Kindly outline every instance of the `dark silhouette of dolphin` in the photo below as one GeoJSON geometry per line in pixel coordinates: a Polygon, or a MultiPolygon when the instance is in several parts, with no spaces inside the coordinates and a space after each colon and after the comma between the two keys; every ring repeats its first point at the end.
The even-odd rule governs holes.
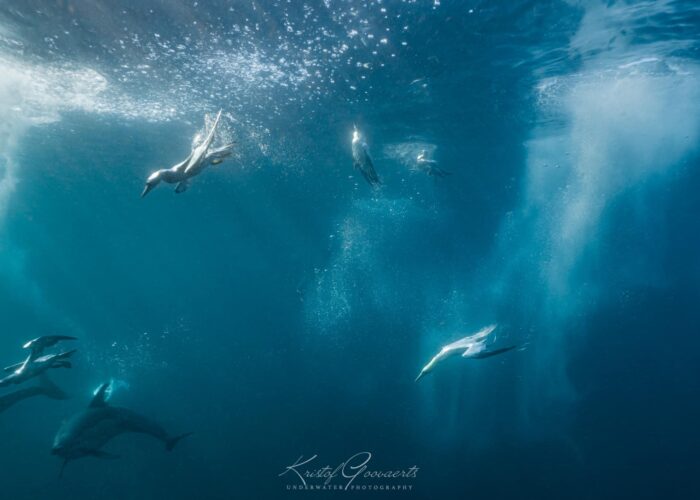
{"type": "Polygon", "coordinates": [[[193,433],[187,433],[175,436],[168,434],[161,425],[150,419],[128,409],[110,406],[107,401],[111,391],[109,382],[101,385],[96,392],[88,407],[63,423],[56,435],[51,453],[64,459],[60,474],[61,476],[68,461],[90,456],[98,458],[114,459],[119,457],[102,450],[103,446],[115,437],[125,433],[140,433],[149,435],[163,442],[167,451],[171,451],[178,442],[193,433]]]}

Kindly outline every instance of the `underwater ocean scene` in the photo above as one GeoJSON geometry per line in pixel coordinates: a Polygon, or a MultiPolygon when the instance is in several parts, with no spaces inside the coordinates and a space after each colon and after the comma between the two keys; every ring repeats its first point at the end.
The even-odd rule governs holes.
{"type": "Polygon", "coordinates": [[[0,319],[0,497],[16,500],[370,498],[467,499],[700,498],[700,6],[695,0],[622,1],[604,0],[1,0],[0,5],[0,319]]]}

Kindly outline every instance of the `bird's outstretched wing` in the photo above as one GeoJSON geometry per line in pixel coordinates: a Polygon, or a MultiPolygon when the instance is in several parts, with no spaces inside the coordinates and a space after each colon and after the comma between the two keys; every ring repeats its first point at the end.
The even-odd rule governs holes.
{"type": "Polygon", "coordinates": [[[71,336],[55,335],[49,336],[43,336],[32,340],[24,344],[23,349],[31,349],[32,356],[37,356],[41,354],[45,349],[54,345],[61,341],[70,340],[76,340],[76,338],[71,336]]]}
{"type": "Polygon", "coordinates": [[[366,145],[363,145],[361,148],[359,161],[356,161],[355,164],[356,168],[358,168],[363,175],[365,179],[370,185],[375,186],[380,185],[380,180],[377,174],[372,160],[367,150],[366,145]]]}
{"type": "Polygon", "coordinates": [[[212,165],[218,165],[225,159],[231,155],[233,151],[234,144],[230,144],[207,152],[205,156],[205,161],[212,165]]]}
{"type": "Polygon", "coordinates": [[[19,368],[24,365],[24,362],[21,362],[16,364],[8,366],[3,369],[6,372],[13,372],[17,370],[19,368]]]}
{"type": "Polygon", "coordinates": [[[180,173],[185,171],[185,170],[188,166],[189,165],[193,155],[192,151],[189,156],[186,159],[170,168],[169,170],[176,173],[180,173]]]}
{"type": "Polygon", "coordinates": [[[504,353],[517,347],[516,345],[506,347],[492,350],[485,350],[471,356],[472,358],[477,359],[481,359],[490,357],[498,355],[504,353]]]}
{"type": "Polygon", "coordinates": [[[185,173],[189,173],[194,168],[203,160],[207,151],[213,140],[216,128],[219,122],[222,111],[219,109],[214,123],[205,140],[193,150],[188,164],[185,169],[185,173]]]}
{"type": "Polygon", "coordinates": [[[495,330],[497,325],[490,325],[471,335],[465,337],[445,346],[443,349],[450,351],[456,350],[467,349],[472,345],[476,343],[481,342],[489,335],[495,330]]]}
{"type": "Polygon", "coordinates": [[[380,184],[380,180],[378,176],[374,167],[373,163],[368,156],[368,160],[366,164],[366,169],[362,171],[366,179],[371,185],[375,186],[380,184]]]}
{"type": "Polygon", "coordinates": [[[37,363],[42,363],[47,362],[53,360],[62,360],[71,357],[78,349],[72,349],[72,350],[59,353],[55,354],[50,354],[39,357],[34,360],[37,363]]]}

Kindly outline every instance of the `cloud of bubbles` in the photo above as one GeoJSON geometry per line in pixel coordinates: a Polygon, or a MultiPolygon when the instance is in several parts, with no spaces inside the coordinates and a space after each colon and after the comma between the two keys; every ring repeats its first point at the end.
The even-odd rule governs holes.
{"type": "MultiPolygon", "coordinates": [[[[632,189],[643,197],[642,210],[637,210],[638,224],[644,224],[645,214],[661,201],[649,199],[649,188],[663,183],[673,169],[696,153],[700,130],[700,69],[690,61],[667,56],[668,42],[637,47],[621,42],[601,54],[593,49],[609,30],[608,17],[600,15],[604,7],[595,4],[584,17],[578,33],[571,41],[571,51],[582,54],[594,54],[582,70],[574,74],[543,79],[536,87],[538,122],[526,144],[526,165],[520,205],[503,220],[494,260],[492,286],[493,302],[520,301],[522,307],[531,309],[530,318],[537,327],[537,338],[523,371],[524,415],[532,415],[543,396],[551,401],[575,400],[576,393],[567,376],[567,364],[573,333],[584,328],[586,311],[605,297],[605,286],[619,271],[605,262],[605,242],[610,233],[606,217],[617,200],[632,189]],[[514,290],[528,290],[527,297],[516,298],[514,290]]],[[[624,22],[632,23],[639,11],[631,7],[632,12],[615,14],[624,22]]],[[[669,5],[662,1],[657,8],[664,9],[669,5]]]]}

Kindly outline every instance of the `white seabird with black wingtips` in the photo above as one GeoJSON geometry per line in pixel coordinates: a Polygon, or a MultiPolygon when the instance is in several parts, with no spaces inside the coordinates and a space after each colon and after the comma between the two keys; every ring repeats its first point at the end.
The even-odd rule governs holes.
{"type": "Polygon", "coordinates": [[[220,109],[213,124],[206,138],[191,151],[190,155],[183,161],[168,169],[161,169],[154,172],[148,177],[143,191],[140,197],[144,197],[158,185],[161,181],[170,184],[176,184],[175,193],[181,193],[186,191],[189,186],[190,179],[198,175],[208,166],[217,165],[232,154],[233,144],[229,144],[220,148],[213,150],[209,150],[213,141],[216,129],[221,116],[221,111],[220,109]]]}
{"type": "Polygon", "coordinates": [[[429,373],[440,363],[446,359],[460,354],[464,358],[468,358],[481,359],[497,355],[509,351],[517,346],[513,346],[492,350],[486,350],[485,339],[495,330],[497,325],[490,325],[475,333],[454,342],[443,347],[438,354],[433,357],[428,364],[424,366],[415,380],[418,381],[425,375],[429,373]]]}
{"type": "Polygon", "coordinates": [[[359,130],[354,125],[352,139],[352,148],[353,164],[354,168],[360,171],[365,179],[371,186],[376,187],[380,186],[380,181],[369,153],[367,144],[359,130]]]}
{"type": "Polygon", "coordinates": [[[23,348],[30,350],[30,353],[24,361],[4,368],[4,372],[10,372],[10,374],[0,380],[0,388],[12,384],[19,384],[44,373],[51,368],[71,368],[71,363],[69,359],[76,351],[75,349],[68,351],[55,354],[42,355],[45,349],[54,345],[61,341],[70,340],[76,340],[76,337],[54,335],[41,337],[30,341],[24,344],[23,348]]]}

